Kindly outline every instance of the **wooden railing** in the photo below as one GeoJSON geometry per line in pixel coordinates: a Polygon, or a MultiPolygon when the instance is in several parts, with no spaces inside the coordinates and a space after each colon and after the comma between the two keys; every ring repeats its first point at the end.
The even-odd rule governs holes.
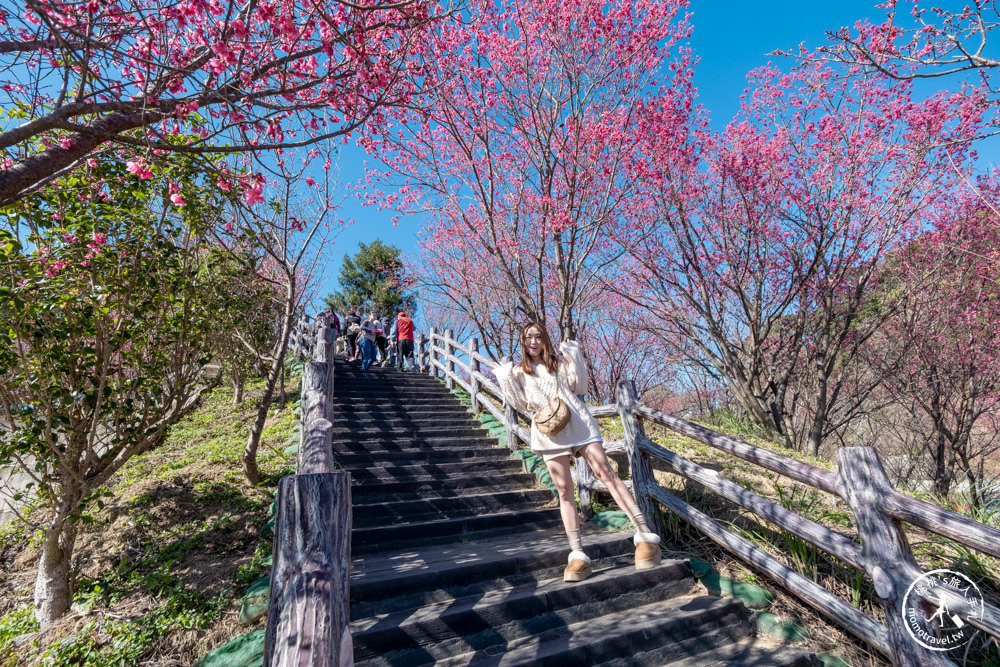
{"type": "MultiPolygon", "coordinates": [[[[615,404],[589,408],[594,417],[620,417],[625,437],[623,443],[604,443],[613,447],[621,446],[627,454],[635,497],[645,516],[655,521],[655,502],[691,524],[710,539],[763,572],[815,610],[883,654],[896,666],[954,666],[944,651],[926,648],[909,636],[903,606],[907,593],[922,599],[925,612],[943,602],[966,623],[1000,641],[1000,609],[990,604],[971,605],[956,587],[910,588],[922,575],[902,529],[902,521],[1000,559],[1000,531],[953,512],[904,495],[893,488],[873,447],[844,447],[838,450],[839,471],[834,473],[755,446],[641,404],[630,381],[618,385],[615,404]],[[658,485],[650,464],[655,458],[676,474],[698,484],[866,574],[881,602],[886,620],[884,625],[658,485]],[[841,499],[853,514],[860,543],[789,510],[681,456],[644,436],[643,420],[654,422],[723,452],[841,499]]],[[[492,414],[506,426],[508,446],[513,450],[530,441],[530,431],[519,422],[531,420],[505,404],[498,385],[481,370],[494,368],[496,363],[481,354],[476,338],[464,345],[453,339],[451,330],[440,334],[432,329],[425,361],[432,376],[443,375],[450,389],[457,385],[471,394],[472,406],[492,414]]],[[[601,488],[581,458],[577,462],[580,503],[585,506],[591,492],[601,488]]]]}
{"type": "Polygon", "coordinates": [[[311,331],[308,317],[303,317],[295,328],[290,341],[290,351],[304,361],[300,399],[301,411],[301,434],[296,463],[296,473],[282,478],[278,487],[268,614],[264,648],[264,664],[271,666],[343,666],[353,664],[353,647],[349,630],[349,585],[351,518],[350,478],[348,472],[334,472],[331,437],[334,388],[334,351],[329,330],[325,325],[311,331]]]}

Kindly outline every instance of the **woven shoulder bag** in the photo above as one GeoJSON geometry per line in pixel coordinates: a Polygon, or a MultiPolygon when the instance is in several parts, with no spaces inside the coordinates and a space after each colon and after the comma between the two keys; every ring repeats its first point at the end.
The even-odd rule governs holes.
{"type": "Polygon", "coordinates": [[[570,419],[570,414],[568,405],[558,396],[558,366],[556,372],[556,396],[535,413],[533,420],[539,432],[548,436],[554,435],[561,431],[568,423],[570,419]]]}

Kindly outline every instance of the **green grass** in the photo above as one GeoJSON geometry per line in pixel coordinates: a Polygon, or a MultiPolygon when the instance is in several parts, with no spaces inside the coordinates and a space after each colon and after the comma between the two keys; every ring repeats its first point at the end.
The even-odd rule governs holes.
{"type": "MultiPolygon", "coordinates": [[[[244,410],[235,410],[231,403],[231,394],[227,387],[217,387],[202,395],[201,407],[170,428],[163,442],[156,448],[156,452],[176,454],[165,461],[145,456],[134,457],[119,473],[116,490],[120,490],[145,479],[167,479],[178,471],[197,463],[238,466],[232,473],[238,476],[242,465],[242,458],[253,416],[244,410]]],[[[282,405],[276,403],[271,406],[269,421],[262,434],[258,460],[262,475],[277,475],[289,460],[281,451],[284,444],[296,427],[297,396],[292,396],[295,400],[282,405]]],[[[247,396],[263,391],[263,380],[246,383],[247,396]]]]}
{"type": "Polygon", "coordinates": [[[0,616],[0,661],[6,663],[14,658],[17,652],[13,644],[13,639],[20,635],[37,631],[38,624],[30,607],[20,607],[0,616]]]}
{"type": "MultiPolygon", "coordinates": [[[[31,660],[44,665],[125,666],[149,661],[161,652],[170,653],[171,638],[177,633],[207,631],[217,626],[247,586],[270,568],[270,543],[259,539],[260,529],[267,520],[277,480],[295,462],[281,451],[297,429],[296,402],[273,406],[262,437],[258,460],[264,482],[254,488],[244,480],[242,454],[256,407],[251,403],[234,408],[229,390],[220,387],[204,393],[199,408],[171,427],[160,446],[130,460],[108,486],[113,498],[105,509],[89,511],[77,548],[77,558],[105,558],[107,566],[77,577],[73,603],[93,613],[92,620],[70,635],[44,634],[45,644],[35,640],[15,650],[12,638],[37,631],[27,591],[0,616],[0,666],[6,667],[31,660]],[[193,581],[191,571],[205,568],[194,563],[229,563],[217,579],[205,582],[215,564],[193,581]],[[99,553],[87,554],[82,546],[89,531],[96,535],[99,553]]],[[[0,550],[23,548],[32,530],[16,521],[0,528],[0,550]]],[[[247,386],[247,395],[260,394],[262,382],[247,386]]]]}

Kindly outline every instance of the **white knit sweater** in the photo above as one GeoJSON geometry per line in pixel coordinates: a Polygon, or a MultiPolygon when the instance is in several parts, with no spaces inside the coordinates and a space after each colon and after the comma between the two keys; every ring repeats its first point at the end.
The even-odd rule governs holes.
{"type": "MultiPolygon", "coordinates": [[[[558,394],[567,403],[570,413],[570,419],[566,426],[555,435],[548,436],[540,433],[532,420],[530,447],[534,452],[544,455],[591,442],[602,442],[599,426],[578,395],[586,392],[588,381],[587,368],[578,344],[574,341],[566,341],[559,344],[558,394]]],[[[513,407],[521,412],[534,413],[550,402],[556,395],[556,378],[542,365],[535,366],[535,375],[525,374],[519,363],[508,362],[493,369],[500,387],[513,407]]]]}

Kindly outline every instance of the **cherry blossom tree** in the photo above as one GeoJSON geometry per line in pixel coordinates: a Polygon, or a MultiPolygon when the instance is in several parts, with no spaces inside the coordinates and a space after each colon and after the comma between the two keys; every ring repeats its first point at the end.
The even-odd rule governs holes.
{"type": "Polygon", "coordinates": [[[909,415],[909,429],[920,437],[920,458],[929,462],[935,492],[945,499],[957,477],[969,481],[972,503],[980,504],[987,460],[1000,449],[1000,431],[997,427],[1000,404],[1000,356],[995,341],[1000,319],[1000,214],[993,204],[1000,195],[1000,183],[995,172],[964,188],[956,189],[947,206],[942,206],[932,229],[889,258],[879,290],[899,293],[903,302],[862,350],[864,359],[885,377],[884,391],[893,402],[893,410],[902,410],[909,415]]]}
{"type": "MultiPolygon", "coordinates": [[[[383,107],[405,102],[413,92],[413,50],[423,30],[438,14],[426,0],[335,0],[325,3],[284,0],[174,0],[165,4],[130,0],[88,1],[28,0],[19,11],[6,4],[0,11],[0,109],[5,110],[0,130],[0,205],[7,204],[63,175],[103,146],[123,145],[144,156],[151,151],[183,151],[217,159],[226,154],[301,146],[350,133],[367,121],[381,119],[383,107]],[[197,136],[181,143],[170,139],[193,128],[197,136]]],[[[249,200],[260,197],[252,181],[243,181],[249,200]]]]}
{"type": "Polygon", "coordinates": [[[619,292],[639,303],[650,303],[665,340],[686,340],[686,350],[724,379],[744,410],[755,420],[816,455],[823,439],[857,415],[864,392],[856,376],[843,373],[844,364],[879,327],[879,318],[868,316],[869,290],[884,257],[922,229],[923,217],[953,180],[954,164],[963,162],[968,142],[981,127],[981,96],[939,94],[921,102],[913,99],[910,84],[865,70],[837,71],[823,62],[809,61],[787,73],[770,66],[753,72],[742,110],[721,136],[701,141],[687,161],[659,159],[656,150],[663,142],[658,123],[649,123],[641,140],[650,159],[637,171],[653,199],[642,225],[621,225],[615,232],[632,259],[629,280],[615,280],[619,292]]]}
{"type": "Polygon", "coordinates": [[[332,167],[333,147],[326,142],[320,155],[330,167],[317,174],[319,181],[310,175],[311,160],[320,149],[313,149],[306,155],[286,153],[272,163],[260,163],[256,173],[270,175],[269,186],[273,192],[263,211],[234,201],[230,212],[230,221],[218,227],[215,240],[220,248],[225,250],[230,261],[240,264],[255,276],[259,288],[272,299],[270,312],[277,314],[271,348],[266,352],[252,342],[248,331],[242,340],[254,354],[259,355],[266,365],[265,385],[243,454],[246,477],[252,484],[260,481],[257,452],[267,417],[279,380],[283,378],[284,366],[291,332],[309,296],[321,265],[322,249],[328,237],[340,222],[333,221],[339,206],[335,171],[332,167]]]}
{"type": "Polygon", "coordinates": [[[491,259],[491,254],[474,238],[466,239],[452,232],[439,233],[433,228],[422,232],[422,253],[410,270],[424,302],[434,303],[433,311],[439,311],[437,318],[425,313],[425,319],[429,325],[452,321],[463,321],[462,325],[453,329],[469,329],[476,332],[485,346],[483,353],[497,360],[510,353],[517,343],[520,323],[529,319],[519,307],[519,301],[505,274],[491,259]],[[480,269],[473,275],[472,266],[480,269]]]}
{"type": "Polygon", "coordinates": [[[674,378],[673,357],[657,337],[656,329],[647,319],[648,310],[636,307],[610,290],[599,290],[587,303],[581,314],[585,317],[580,324],[580,342],[589,370],[589,395],[593,402],[601,404],[614,403],[618,383],[626,379],[634,381],[639,394],[646,400],[652,397],[651,391],[658,390],[658,395],[663,395],[674,378]]]}
{"type": "Polygon", "coordinates": [[[973,0],[955,11],[918,0],[889,0],[879,6],[886,9],[886,19],[880,23],[861,21],[851,28],[845,27],[828,34],[834,43],[818,52],[820,57],[874,68],[889,76],[908,79],[933,78],[977,72],[989,81],[1000,66],[1000,60],[992,56],[989,47],[995,31],[1000,25],[1000,9],[992,0],[973,0]]]}
{"type": "Polygon", "coordinates": [[[434,210],[436,219],[423,247],[432,255],[447,256],[441,261],[429,260],[430,270],[446,265],[437,283],[468,292],[457,297],[460,301],[487,300],[473,305],[477,312],[489,312],[493,301],[505,319],[500,328],[506,330],[519,320],[551,321],[552,334],[568,339],[577,335],[580,307],[598,284],[594,276],[620,252],[607,242],[606,226],[627,216],[637,188],[627,168],[636,157],[633,137],[639,112],[652,98],[672,110],[681,125],[692,106],[691,55],[682,45],[689,32],[681,0],[636,2],[585,0],[568,4],[549,0],[510,2],[484,0],[473,5],[464,22],[440,23],[426,41],[423,107],[395,115],[385,132],[365,138],[367,147],[407,180],[394,204],[404,210],[434,210]],[[491,290],[479,289],[484,276],[491,290]]]}

